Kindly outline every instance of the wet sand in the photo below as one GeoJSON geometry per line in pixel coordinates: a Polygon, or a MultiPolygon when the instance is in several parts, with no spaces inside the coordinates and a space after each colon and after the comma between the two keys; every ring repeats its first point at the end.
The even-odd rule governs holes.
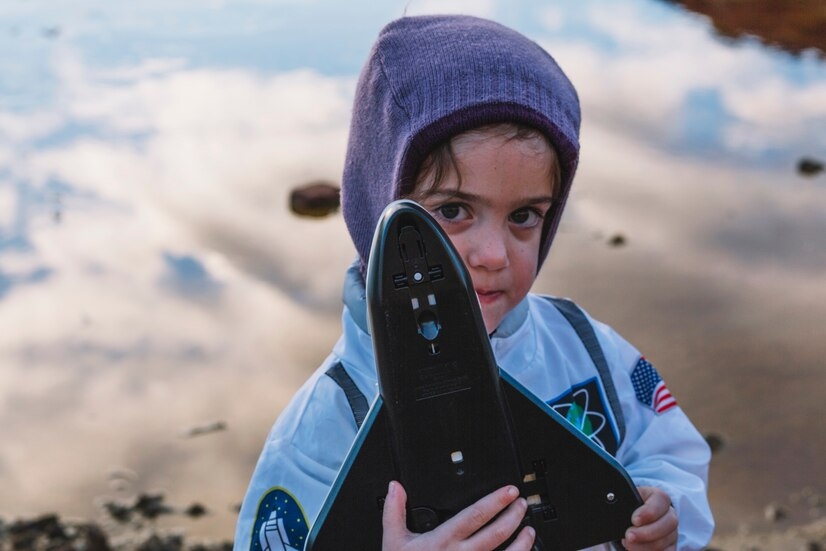
{"type": "MultiPolygon", "coordinates": [[[[824,412],[823,397],[826,392],[826,370],[823,366],[824,334],[820,328],[826,326],[826,297],[823,293],[802,302],[786,293],[746,281],[725,281],[700,273],[691,275],[667,270],[660,261],[635,251],[631,235],[625,248],[609,251],[604,239],[574,239],[567,235],[555,245],[558,256],[539,286],[576,297],[593,315],[615,327],[657,365],[679,403],[703,434],[715,436],[722,441],[711,462],[709,495],[717,523],[717,536],[729,545],[740,545],[739,533],[782,532],[791,525],[807,524],[826,515],[826,460],[826,434],[820,425],[824,412]],[[767,519],[767,508],[778,507],[782,513],[767,519]],[[610,273],[612,283],[604,281],[604,273],[610,273]]],[[[770,545],[761,549],[787,549],[770,545]]]]}

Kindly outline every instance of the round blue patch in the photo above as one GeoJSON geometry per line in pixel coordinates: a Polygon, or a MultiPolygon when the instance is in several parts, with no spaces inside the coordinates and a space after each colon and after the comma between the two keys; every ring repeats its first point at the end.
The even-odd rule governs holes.
{"type": "Polygon", "coordinates": [[[309,529],[306,519],[300,506],[293,496],[282,488],[274,488],[264,495],[259,504],[253,529],[250,551],[298,551],[303,550],[309,529]]]}

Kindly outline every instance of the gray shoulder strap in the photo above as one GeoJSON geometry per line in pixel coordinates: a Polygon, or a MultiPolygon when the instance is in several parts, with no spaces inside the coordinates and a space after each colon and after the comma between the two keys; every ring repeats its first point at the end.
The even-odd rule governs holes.
{"type": "Polygon", "coordinates": [[[624,441],[625,431],[625,425],[624,418],[619,400],[612,377],[597,337],[591,324],[580,308],[570,300],[552,297],[547,297],[572,326],[582,342],[596,367],[599,374],[615,419],[619,433],[618,446],[624,441]]]}
{"type": "Polygon", "coordinates": [[[360,428],[368,412],[369,408],[368,402],[364,395],[358,388],[343,366],[341,362],[337,362],[326,371],[326,375],[334,380],[344,392],[351,409],[357,428],[360,428]]]}

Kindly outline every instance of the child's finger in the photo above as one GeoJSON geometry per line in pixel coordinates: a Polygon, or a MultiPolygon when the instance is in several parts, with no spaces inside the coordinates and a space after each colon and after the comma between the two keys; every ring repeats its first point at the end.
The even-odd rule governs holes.
{"type": "Polygon", "coordinates": [[[505,551],[529,551],[532,549],[535,539],[535,531],[533,527],[527,526],[522,529],[516,539],[507,547],[505,551]]]}
{"type": "Polygon", "coordinates": [[[395,481],[391,481],[388,488],[388,492],[385,498],[382,514],[383,532],[383,547],[387,548],[388,542],[397,542],[407,538],[409,534],[406,523],[406,493],[402,485],[395,481]]]}
{"type": "MultiPolygon", "coordinates": [[[[469,538],[478,531],[518,498],[519,492],[515,486],[506,486],[491,493],[461,511],[446,523],[440,526],[437,530],[450,530],[457,540],[463,540],[469,538]]],[[[502,542],[512,533],[516,526],[514,526],[502,542]]]]}
{"type": "Polygon", "coordinates": [[[626,532],[626,539],[631,543],[638,543],[643,542],[648,543],[663,540],[669,540],[668,544],[676,542],[678,530],[678,519],[675,511],[671,508],[667,513],[651,523],[646,524],[629,528],[626,532]]]}
{"type": "Polygon", "coordinates": [[[642,541],[634,542],[627,537],[622,540],[621,543],[624,549],[628,551],[646,551],[650,550],[665,551],[676,551],[677,533],[675,532],[666,537],[651,541],[642,541]]]}
{"type": "Polygon", "coordinates": [[[671,505],[670,497],[660,489],[652,487],[642,486],[637,488],[644,503],[640,507],[636,509],[632,515],[631,521],[634,526],[640,526],[652,523],[667,513],[671,505]]]}
{"type": "MultiPolygon", "coordinates": [[[[523,519],[527,509],[527,502],[523,499],[517,499],[511,503],[504,511],[491,522],[478,531],[472,536],[468,540],[471,549],[492,549],[497,547],[503,543],[515,533],[523,519]]],[[[514,541],[509,549],[521,549],[523,548],[514,541]]],[[[526,539],[520,532],[520,536],[526,539]]],[[[524,549],[530,549],[530,545],[524,549]]],[[[529,542],[532,543],[532,537],[529,542]]]]}

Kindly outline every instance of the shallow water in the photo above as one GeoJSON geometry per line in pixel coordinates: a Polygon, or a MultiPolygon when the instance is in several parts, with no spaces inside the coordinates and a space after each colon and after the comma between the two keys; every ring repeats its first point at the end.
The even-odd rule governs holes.
{"type": "MultiPolygon", "coordinates": [[[[188,524],[189,533],[229,537],[238,503],[271,422],[307,374],[324,358],[338,334],[340,280],[354,253],[339,215],[320,221],[294,218],[286,209],[289,189],[310,180],[339,180],[355,76],[380,25],[399,15],[430,12],[436,2],[257,3],[148,2],[139,10],[88,0],[60,8],[43,1],[7,2],[0,6],[0,340],[0,517],[50,510],[94,517],[101,499],[163,489],[173,505],[203,502],[212,512],[208,520],[188,524]],[[224,420],[227,430],[186,438],[187,427],[224,420]]],[[[726,444],[713,460],[710,493],[722,531],[760,524],[764,504],[785,500],[808,485],[824,492],[826,433],[819,427],[826,377],[823,362],[826,297],[821,280],[826,268],[826,176],[801,177],[794,168],[802,155],[826,159],[826,64],[813,55],[794,57],[751,41],[719,42],[707,21],[656,1],[553,3],[473,2],[473,12],[518,28],[550,50],[577,86],[583,105],[582,158],[572,200],[536,289],[571,297],[630,339],[653,361],[701,432],[722,434],[726,444]],[[626,245],[609,246],[618,234],[626,245]]],[[[464,2],[439,2],[438,6],[468,12],[464,2]]]]}

